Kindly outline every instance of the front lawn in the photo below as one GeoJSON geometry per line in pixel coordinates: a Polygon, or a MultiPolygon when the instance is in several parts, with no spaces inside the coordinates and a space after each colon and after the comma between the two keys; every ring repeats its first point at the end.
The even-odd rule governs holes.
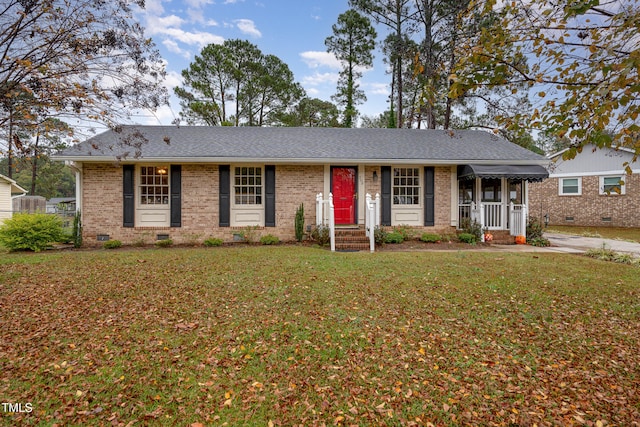
{"type": "Polygon", "coordinates": [[[609,263],[572,255],[539,253],[441,252],[334,253],[307,247],[188,248],[19,254],[3,254],[0,260],[0,395],[3,401],[22,405],[23,412],[0,410],[0,423],[8,425],[252,425],[266,426],[361,425],[470,425],[633,425],[640,417],[640,272],[638,267],[609,263]]]}

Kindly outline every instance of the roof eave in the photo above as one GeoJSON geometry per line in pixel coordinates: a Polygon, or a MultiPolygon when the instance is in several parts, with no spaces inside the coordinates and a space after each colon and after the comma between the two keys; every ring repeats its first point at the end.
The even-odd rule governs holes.
{"type": "Polygon", "coordinates": [[[55,156],[51,159],[58,161],[67,161],[89,163],[179,163],[185,164],[192,163],[204,163],[223,164],[246,163],[313,165],[326,164],[341,164],[345,165],[360,164],[368,165],[391,164],[419,164],[440,165],[481,164],[540,165],[544,166],[550,163],[548,159],[537,160],[515,159],[431,159],[425,158],[421,159],[387,158],[366,159],[362,158],[277,158],[227,157],[147,157],[119,159],[113,156],[55,156]]]}

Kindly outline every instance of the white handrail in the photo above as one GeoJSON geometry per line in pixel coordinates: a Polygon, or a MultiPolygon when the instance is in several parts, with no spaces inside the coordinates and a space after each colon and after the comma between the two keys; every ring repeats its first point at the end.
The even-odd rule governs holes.
{"type": "Polygon", "coordinates": [[[335,221],[333,199],[332,193],[329,193],[329,197],[326,201],[321,193],[316,194],[316,227],[329,227],[331,251],[335,251],[335,221]]]}
{"type": "Polygon", "coordinates": [[[366,203],[365,228],[366,234],[369,238],[370,246],[370,252],[375,252],[375,229],[380,226],[380,197],[379,193],[376,194],[376,198],[372,200],[372,196],[368,193],[366,195],[366,203]]]}

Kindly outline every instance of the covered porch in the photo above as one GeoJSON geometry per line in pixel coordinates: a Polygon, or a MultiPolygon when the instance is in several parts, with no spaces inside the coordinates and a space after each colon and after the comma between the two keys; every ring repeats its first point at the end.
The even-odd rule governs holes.
{"type": "Polygon", "coordinates": [[[526,236],[526,227],[528,215],[528,199],[527,186],[528,182],[540,181],[548,177],[548,172],[544,167],[537,165],[490,165],[469,164],[458,166],[457,180],[458,184],[458,229],[467,221],[476,221],[483,230],[508,230],[511,236],[526,236]]]}

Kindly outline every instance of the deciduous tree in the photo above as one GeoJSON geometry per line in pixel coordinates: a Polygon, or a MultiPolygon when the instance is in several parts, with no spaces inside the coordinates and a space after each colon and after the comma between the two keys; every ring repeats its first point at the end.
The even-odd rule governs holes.
{"type": "Polygon", "coordinates": [[[163,62],[153,42],[144,36],[143,28],[134,18],[135,9],[145,6],[143,0],[9,0],[0,5],[0,99],[4,107],[0,112],[0,126],[7,124],[12,114],[20,114],[24,120],[40,121],[33,113],[36,109],[45,112],[47,117],[55,116],[60,119],[77,118],[110,126],[114,126],[126,120],[133,109],[154,109],[166,101],[166,91],[162,85],[165,73],[163,62]],[[29,94],[29,102],[12,102],[14,97],[29,94]]]}
{"type": "MultiPolygon", "coordinates": [[[[524,90],[533,91],[539,101],[528,117],[532,125],[559,139],[566,138],[571,142],[571,149],[566,152],[566,157],[571,158],[587,144],[591,143],[599,147],[625,147],[635,150],[634,162],[640,154],[640,128],[638,124],[640,109],[640,88],[638,73],[640,69],[640,6],[637,1],[561,0],[553,3],[540,0],[519,0],[508,2],[487,0],[472,3],[467,15],[481,12],[485,18],[484,25],[476,37],[463,48],[470,54],[459,58],[458,68],[462,70],[451,90],[452,96],[460,96],[471,90],[486,87],[502,86],[515,93],[524,90]]],[[[514,123],[503,119],[506,126],[514,123]]],[[[631,165],[626,163],[627,170],[631,172],[631,165]]]]}

